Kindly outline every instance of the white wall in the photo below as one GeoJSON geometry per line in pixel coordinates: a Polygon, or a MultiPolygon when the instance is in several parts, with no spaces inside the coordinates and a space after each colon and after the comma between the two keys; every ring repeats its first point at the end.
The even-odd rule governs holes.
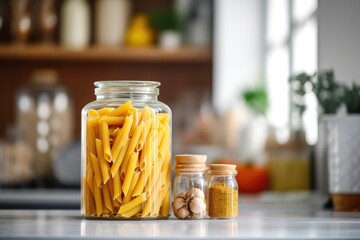
{"type": "Polygon", "coordinates": [[[215,13],[214,32],[214,73],[213,92],[215,109],[221,112],[226,111],[239,97],[241,89],[258,80],[261,73],[262,30],[261,23],[261,0],[215,0],[214,15],[215,13]]]}
{"type": "Polygon", "coordinates": [[[355,81],[360,83],[360,0],[319,0],[318,5],[318,62],[319,70],[334,68],[336,78],[340,81],[349,82],[355,81]]]}

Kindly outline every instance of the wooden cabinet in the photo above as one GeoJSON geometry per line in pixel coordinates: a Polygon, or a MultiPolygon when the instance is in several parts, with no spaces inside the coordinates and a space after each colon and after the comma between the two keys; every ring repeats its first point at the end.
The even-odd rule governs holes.
{"type": "Polygon", "coordinates": [[[80,111],[85,104],[95,99],[93,82],[99,80],[155,80],[161,82],[160,93],[160,100],[165,102],[171,107],[182,92],[189,90],[211,92],[212,84],[212,53],[210,49],[196,48],[182,48],[172,51],[167,51],[157,48],[142,49],[90,47],[86,49],[78,51],[55,46],[25,45],[25,46],[4,45],[0,47],[0,79],[1,83],[0,94],[1,113],[0,118],[0,137],[5,135],[7,126],[15,121],[15,94],[18,88],[28,83],[33,71],[38,69],[51,68],[58,72],[60,79],[60,83],[68,88],[73,98],[75,109],[75,133],[78,137],[80,133],[80,111]]]}

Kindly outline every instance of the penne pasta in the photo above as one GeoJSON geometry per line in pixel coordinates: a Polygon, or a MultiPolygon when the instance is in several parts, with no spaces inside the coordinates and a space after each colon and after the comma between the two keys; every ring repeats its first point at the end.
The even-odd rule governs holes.
{"type": "Polygon", "coordinates": [[[136,165],[136,163],[138,160],[138,153],[133,153],[130,158],[129,163],[127,168],[125,178],[122,187],[123,192],[125,197],[127,196],[130,186],[132,177],[133,176],[136,165]]]}
{"type": "Polygon", "coordinates": [[[143,193],[142,194],[138,196],[129,202],[121,206],[119,210],[118,214],[123,214],[129,211],[135,207],[142,203],[146,200],[146,195],[147,194],[143,193]]]}
{"type": "Polygon", "coordinates": [[[103,194],[104,204],[105,206],[111,213],[114,212],[114,211],[111,198],[110,192],[109,188],[107,184],[104,184],[102,190],[103,190],[103,194]]]}
{"type": "Polygon", "coordinates": [[[87,115],[91,117],[95,117],[99,116],[98,110],[97,112],[95,109],[89,109],[87,113],[89,114],[87,115]]]}
{"type": "Polygon", "coordinates": [[[128,203],[131,199],[133,195],[133,193],[135,189],[135,187],[138,181],[139,177],[141,173],[139,172],[138,172],[134,174],[133,173],[129,189],[127,194],[123,200],[123,204],[124,204],[128,203]]]}
{"type": "Polygon", "coordinates": [[[163,154],[166,154],[164,159],[162,167],[162,171],[166,172],[166,171],[170,170],[170,160],[171,162],[170,155],[170,149],[169,149],[163,154]]]}
{"type": "MultiPolygon", "coordinates": [[[[120,152],[118,157],[115,160],[111,167],[111,174],[114,179],[115,173],[116,175],[119,171],[119,169],[123,161],[127,150],[130,142],[130,139],[128,139],[125,144],[122,148],[120,152]]],[[[119,172],[119,176],[120,178],[120,174],[119,172]]]]}
{"type": "Polygon", "coordinates": [[[159,212],[160,216],[164,217],[169,216],[170,212],[170,192],[169,190],[165,190],[166,194],[163,201],[161,205],[160,211],[159,212]]]}
{"type": "Polygon", "coordinates": [[[93,127],[98,127],[98,125],[100,118],[99,116],[95,116],[93,117],[89,117],[87,120],[88,126],[93,127]]]}
{"type": "Polygon", "coordinates": [[[143,152],[142,150],[140,155],[139,162],[139,170],[142,171],[144,170],[146,166],[145,155],[145,148],[143,152]]]}
{"type": "Polygon", "coordinates": [[[106,161],[111,162],[112,160],[111,152],[110,147],[109,135],[109,131],[108,124],[105,122],[101,120],[100,121],[100,136],[102,143],[104,158],[106,161]]]}
{"type": "Polygon", "coordinates": [[[100,168],[99,160],[98,159],[94,154],[90,153],[90,157],[92,162],[95,176],[95,181],[97,186],[100,187],[102,180],[102,176],[100,168]]]}
{"type": "Polygon", "coordinates": [[[86,203],[85,210],[87,215],[91,215],[96,214],[96,209],[95,200],[93,196],[89,191],[89,187],[91,186],[88,186],[88,189],[86,193],[85,192],[86,196],[85,196],[87,201],[86,203]]]}
{"type": "Polygon", "coordinates": [[[94,196],[96,208],[96,215],[99,216],[103,213],[102,196],[100,188],[98,187],[95,181],[94,182],[94,196]]]}
{"type": "Polygon", "coordinates": [[[102,108],[98,110],[97,111],[99,115],[99,116],[103,116],[108,115],[115,109],[113,108],[102,108]]]}
{"type": "Polygon", "coordinates": [[[129,133],[129,137],[132,137],[139,124],[141,116],[141,112],[138,111],[133,114],[132,115],[134,116],[134,120],[129,133]]]}
{"type": "MultiPolygon", "coordinates": [[[[153,149],[153,137],[150,137],[148,141],[144,150],[146,152],[142,152],[142,155],[145,155],[144,160],[145,158],[145,164],[143,165],[147,166],[142,173],[136,187],[134,191],[133,196],[137,196],[141,194],[142,191],[144,191],[145,184],[147,183],[151,172],[153,168],[153,161],[154,157],[151,155],[150,150],[153,149]]],[[[140,168],[141,170],[141,166],[140,164],[140,168]]]]}
{"type": "Polygon", "coordinates": [[[147,121],[145,120],[149,119],[151,113],[148,111],[151,111],[149,107],[145,106],[147,107],[145,107],[141,110],[138,111],[141,112],[141,116],[140,121],[147,121]]]}
{"type": "Polygon", "coordinates": [[[93,188],[94,176],[94,172],[90,170],[92,169],[89,168],[85,170],[87,171],[85,178],[86,178],[86,183],[88,186],[93,196],[94,193],[93,188]]]}
{"type": "Polygon", "coordinates": [[[170,132],[169,127],[165,127],[165,129],[159,148],[159,157],[163,159],[164,158],[165,158],[166,153],[170,147],[170,132]]]}
{"type": "Polygon", "coordinates": [[[127,212],[121,214],[122,217],[129,218],[135,215],[140,212],[142,208],[142,204],[140,202],[140,204],[134,207],[127,212]]]}
{"type": "Polygon", "coordinates": [[[160,213],[160,209],[161,205],[164,200],[167,193],[168,191],[169,193],[168,189],[170,185],[170,184],[171,183],[167,182],[165,187],[163,189],[159,190],[158,195],[158,199],[157,197],[155,208],[152,210],[154,210],[152,214],[152,216],[156,216],[160,213]]]}
{"type": "Polygon", "coordinates": [[[144,130],[142,132],[138,142],[135,149],[139,152],[140,151],[141,151],[143,147],[149,133],[151,129],[152,123],[153,125],[153,120],[151,119],[149,119],[145,121],[144,126],[144,130]]]}
{"type": "Polygon", "coordinates": [[[103,145],[101,140],[96,138],[96,148],[97,152],[98,160],[100,167],[102,175],[104,185],[106,183],[110,177],[108,166],[108,164],[104,158],[103,151],[103,145]]]}
{"type": "Polygon", "coordinates": [[[151,196],[153,196],[149,199],[153,202],[150,204],[152,207],[150,210],[150,215],[153,216],[158,213],[157,208],[158,205],[157,205],[160,200],[161,196],[161,186],[163,182],[161,180],[160,173],[159,176],[156,177],[156,182],[153,187],[151,191],[151,196]],[[157,201],[154,200],[156,199],[157,201]]]}
{"type": "Polygon", "coordinates": [[[121,129],[119,134],[117,134],[116,138],[113,145],[112,150],[111,148],[112,156],[115,158],[113,159],[117,159],[118,155],[120,152],[120,150],[123,146],[127,140],[129,135],[130,130],[133,122],[133,115],[131,115],[126,117],[123,127],[121,129]]]}
{"type": "Polygon", "coordinates": [[[159,113],[158,116],[159,121],[163,124],[166,125],[168,125],[170,117],[169,114],[163,113],[159,113]]]}
{"type": "MultiPolygon", "coordinates": [[[[139,171],[140,175],[136,183],[134,190],[131,195],[131,197],[135,197],[141,194],[144,186],[145,172],[140,172],[139,171]]],[[[127,195],[130,196],[130,194],[127,195]]]]}
{"type": "Polygon", "coordinates": [[[158,195],[158,190],[160,187],[160,181],[157,181],[149,191],[143,191],[149,195],[147,195],[148,197],[145,206],[143,210],[142,217],[149,215],[151,216],[154,214],[155,210],[154,210],[156,206],[155,203],[155,199],[157,199],[158,195]]]}
{"type": "Polygon", "coordinates": [[[127,101],[127,102],[123,104],[117,108],[113,110],[106,115],[111,116],[122,116],[127,115],[128,111],[131,109],[133,109],[132,104],[132,102],[131,101],[127,101]]]}
{"type": "Polygon", "coordinates": [[[114,213],[115,211],[117,213],[121,205],[121,203],[119,201],[115,200],[113,200],[114,209],[114,213]]]}
{"type": "Polygon", "coordinates": [[[87,137],[89,152],[93,154],[96,154],[95,139],[95,131],[93,126],[90,126],[92,125],[88,123],[87,126],[87,132],[88,136],[87,137]]]}
{"type": "Polygon", "coordinates": [[[121,182],[119,172],[116,172],[116,173],[113,179],[113,189],[114,187],[113,191],[114,193],[113,197],[113,200],[117,199],[121,194],[122,192],[121,186],[121,182]]]}
{"type": "Polygon", "coordinates": [[[134,153],[136,145],[137,145],[139,139],[144,127],[144,122],[142,122],[136,129],[132,138],[131,139],[125,155],[121,169],[121,175],[119,176],[123,177],[125,176],[124,174],[127,168],[131,154],[134,153]]]}
{"type": "Polygon", "coordinates": [[[105,122],[109,125],[111,125],[122,126],[125,120],[125,117],[108,116],[102,116],[100,119],[100,121],[104,121],[105,122]]]}
{"type": "Polygon", "coordinates": [[[115,138],[118,132],[119,128],[119,127],[115,125],[114,125],[110,127],[109,128],[109,134],[114,137],[115,135],[115,138]]]}
{"type": "Polygon", "coordinates": [[[111,202],[114,198],[114,183],[113,178],[110,177],[107,183],[108,188],[109,190],[111,202]]]}

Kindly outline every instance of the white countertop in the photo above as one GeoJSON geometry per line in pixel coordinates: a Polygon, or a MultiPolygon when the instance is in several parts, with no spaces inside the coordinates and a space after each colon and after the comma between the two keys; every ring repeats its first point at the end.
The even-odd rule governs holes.
{"type": "Polygon", "coordinates": [[[276,202],[270,201],[264,197],[261,201],[252,199],[240,199],[239,215],[236,219],[222,220],[211,219],[197,220],[178,220],[172,217],[166,220],[133,220],[129,221],[119,220],[90,220],[81,218],[79,210],[0,210],[0,239],[22,238],[27,239],[77,239],[81,238],[88,239],[202,239],[331,239],[360,239],[360,213],[339,213],[321,210],[316,202],[304,199],[295,201],[288,197],[276,202]]]}

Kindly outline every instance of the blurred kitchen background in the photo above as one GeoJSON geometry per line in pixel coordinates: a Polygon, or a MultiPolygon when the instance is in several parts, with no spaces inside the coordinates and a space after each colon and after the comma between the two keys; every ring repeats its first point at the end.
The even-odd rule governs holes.
{"type": "Polygon", "coordinates": [[[1,208],[22,206],[47,208],[52,201],[55,207],[76,207],[80,203],[67,192],[78,192],[80,187],[80,113],[83,106],[95,99],[93,82],[99,80],[155,80],[161,82],[159,99],[169,105],[173,112],[173,153],[196,153],[208,155],[208,162],[238,163],[240,193],[294,192],[304,194],[322,194],[327,196],[329,192],[326,125],[323,121],[323,116],[344,116],[359,110],[360,16],[360,1],[350,0],[98,0],[0,0],[0,202],[1,208]],[[346,103],[345,96],[354,96],[346,103]],[[349,111],[353,103],[355,111],[349,111]]]}

